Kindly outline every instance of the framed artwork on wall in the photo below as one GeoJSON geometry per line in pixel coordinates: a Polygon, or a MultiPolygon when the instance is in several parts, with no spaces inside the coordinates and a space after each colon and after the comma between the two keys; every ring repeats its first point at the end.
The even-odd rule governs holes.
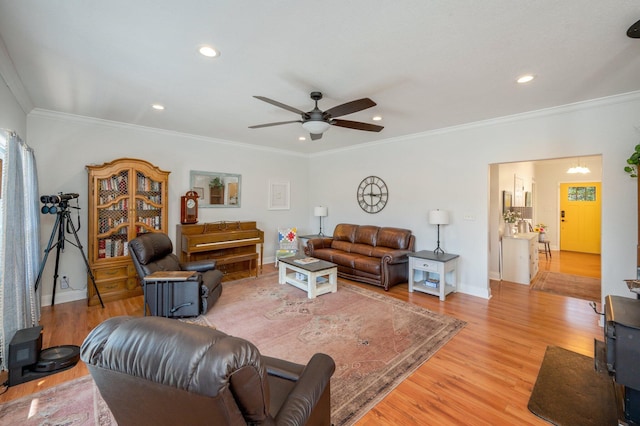
{"type": "Polygon", "coordinates": [[[289,181],[273,180],[269,180],[269,187],[268,210],[290,210],[290,185],[289,181]]]}
{"type": "Polygon", "coordinates": [[[507,212],[512,206],[512,202],[513,196],[511,192],[512,191],[503,191],[502,196],[503,214],[507,212]]]}
{"type": "Polygon", "coordinates": [[[240,207],[241,185],[241,175],[237,174],[190,170],[190,188],[198,194],[199,198],[198,202],[200,207],[208,208],[221,207],[240,207]]]}
{"type": "Polygon", "coordinates": [[[513,202],[515,207],[523,207],[525,202],[524,197],[524,179],[514,174],[514,198],[513,202]]]}

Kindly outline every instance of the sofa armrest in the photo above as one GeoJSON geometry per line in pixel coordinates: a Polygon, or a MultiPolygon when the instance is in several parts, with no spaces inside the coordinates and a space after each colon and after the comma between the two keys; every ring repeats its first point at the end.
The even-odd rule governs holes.
{"type": "Polygon", "coordinates": [[[408,254],[413,252],[413,250],[395,250],[384,254],[381,260],[383,264],[384,263],[393,264],[404,263],[408,262],[408,254]]]}
{"type": "Polygon", "coordinates": [[[216,260],[212,259],[206,259],[204,260],[195,261],[183,263],[180,264],[182,270],[186,271],[205,272],[216,268],[216,260]]]}
{"type": "Polygon", "coordinates": [[[315,238],[308,240],[304,250],[305,254],[309,255],[313,254],[313,251],[317,249],[330,248],[333,240],[332,238],[321,237],[323,238],[315,238]]]}
{"type": "Polygon", "coordinates": [[[262,356],[266,364],[268,374],[273,375],[289,380],[296,381],[295,385],[284,402],[275,419],[277,424],[291,424],[302,425],[306,423],[316,405],[330,384],[330,379],[335,370],[335,362],[330,356],[320,353],[315,353],[301,372],[297,371],[299,365],[262,356]],[[292,368],[287,368],[287,364],[291,364],[292,368]]]}

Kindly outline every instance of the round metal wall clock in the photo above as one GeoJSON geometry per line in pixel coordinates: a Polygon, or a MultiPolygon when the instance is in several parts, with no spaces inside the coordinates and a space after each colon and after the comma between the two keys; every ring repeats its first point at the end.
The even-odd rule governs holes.
{"type": "Polygon", "coordinates": [[[359,185],[357,191],[357,200],[359,205],[365,212],[373,214],[381,211],[386,205],[388,200],[389,192],[385,182],[380,178],[376,176],[370,176],[363,179],[359,185]]]}

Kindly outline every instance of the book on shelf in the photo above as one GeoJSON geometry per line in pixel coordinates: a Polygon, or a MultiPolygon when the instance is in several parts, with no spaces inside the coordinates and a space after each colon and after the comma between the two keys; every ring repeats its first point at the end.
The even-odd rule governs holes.
{"type": "Polygon", "coordinates": [[[302,264],[309,264],[314,263],[319,261],[320,260],[315,258],[309,257],[305,257],[307,258],[295,259],[294,261],[295,263],[302,264]]]}

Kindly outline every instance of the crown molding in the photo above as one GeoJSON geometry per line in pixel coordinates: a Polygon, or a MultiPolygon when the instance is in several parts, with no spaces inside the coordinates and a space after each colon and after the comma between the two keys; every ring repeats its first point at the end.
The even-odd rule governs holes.
{"type": "Polygon", "coordinates": [[[213,143],[254,150],[259,151],[290,155],[307,158],[307,154],[291,151],[232,141],[187,133],[127,123],[60,112],[38,108],[34,108],[28,115],[30,117],[39,117],[53,120],[78,123],[88,125],[93,125],[114,128],[124,129],[149,133],[181,137],[209,143],[213,143]]]}
{"type": "MultiPolygon", "coordinates": [[[[554,116],[592,109],[607,106],[640,101],[640,91],[635,91],[626,93],[568,104],[531,111],[473,122],[397,137],[355,145],[347,147],[310,154],[309,157],[319,157],[332,154],[394,143],[432,136],[467,130],[520,122],[533,119],[554,116]]],[[[640,132],[640,126],[636,127],[640,132]]]]}

